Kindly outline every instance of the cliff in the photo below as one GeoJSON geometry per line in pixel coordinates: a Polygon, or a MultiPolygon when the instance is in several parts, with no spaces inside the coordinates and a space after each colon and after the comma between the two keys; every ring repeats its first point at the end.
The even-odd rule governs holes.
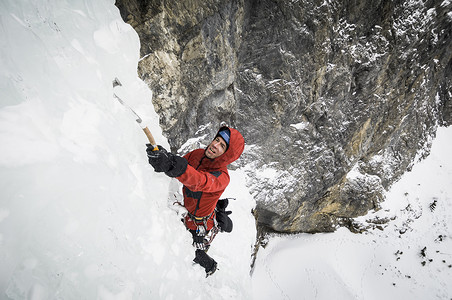
{"type": "Polygon", "coordinates": [[[355,217],[377,208],[384,199],[383,192],[418,160],[428,155],[430,144],[438,126],[451,125],[452,25],[452,3],[446,0],[418,1],[390,1],[368,0],[351,1],[217,0],[190,1],[136,0],[116,0],[122,17],[136,29],[141,41],[141,58],[138,73],[154,93],[153,102],[163,130],[174,150],[180,148],[189,138],[198,137],[207,142],[222,120],[243,132],[248,147],[238,166],[248,170],[247,182],[257,202],[256,214],[259,225],[281,232],[314,232],[331,231],[355,217]]]}

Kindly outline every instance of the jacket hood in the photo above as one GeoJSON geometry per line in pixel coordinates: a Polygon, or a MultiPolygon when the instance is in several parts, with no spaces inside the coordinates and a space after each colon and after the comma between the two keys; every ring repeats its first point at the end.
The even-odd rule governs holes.
{"type": "Polygon", "coordinates": [[[219,166],[226,166],[238,159],[243,152],[245,144],[244,138],[239,131],[233,128],[225,127],[221,127],[217,134],[222,130],[226,128],[230,131],[230,137],[229,146],[225,153],[218,157],[214,159],[214,163],[219,166]]]}

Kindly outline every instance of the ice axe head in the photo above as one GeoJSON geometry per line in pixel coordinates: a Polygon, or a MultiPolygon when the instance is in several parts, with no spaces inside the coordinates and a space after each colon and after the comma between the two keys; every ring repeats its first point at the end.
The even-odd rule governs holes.
{"type": "Polygon", "coordinates": [[[117,86],[122,86],[122,85],[118,78],[115,78],[112,83],[113,84],[113,88],[117,86]]]}

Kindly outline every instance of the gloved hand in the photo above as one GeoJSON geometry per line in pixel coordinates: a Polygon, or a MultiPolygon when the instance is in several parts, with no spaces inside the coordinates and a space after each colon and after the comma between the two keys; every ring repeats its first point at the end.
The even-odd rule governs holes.
{"type": "Polygon", "coordinates": [[[224,198],[226,199],[219,199],[216,205],[217,210],[222,210],[224,211],[227,207],[229,203],[229,202],[228,198],[224,198]]]}
{"type": "Polygon", "coordinates": [[[229,215],[233,212],[231,211],[226,211],[226,209],[229,203],[229,201],[226,197],[226,199],[219,199],[216,206],[216,218],[218,225],[219,228],[221,232],[231,232],[233,228],[233,224],[231,219],[230,219],[228,215],[229,215]]]}
{"type": "Polygon", "coordinates": [[[156,172],[164,172],[167,176],[172,177],[177,177],[183,174],[187,170],[188,161],[184,158],[166,151],[167,150],[158,144],[158,150],[154,150],[154,147],[150,144],[146,144],[147,148],[146,150],[149,162],[152,166],[156,172]]]}
{"type": "Polygon", "coordinates": [[[230,219],[228,215],[229,215],[233,212],[232,211],[219,210],[216,214],[216,218],[218,225],[218,226],[222,232],[231,232],[233,228],[233,224],[231,219],[230,219]]]}
{"type": "Polygon", "coordinates": [[[154,146],[150,144],[146,144],[147,147],[146,150],[148,158],[149,164],[151,164],[155,171],[158,172],[167,172],[172,166],[172,162],[170,158],[166,149],[159,145],[157,146],[159,150],[154,150],[154,146]]]}

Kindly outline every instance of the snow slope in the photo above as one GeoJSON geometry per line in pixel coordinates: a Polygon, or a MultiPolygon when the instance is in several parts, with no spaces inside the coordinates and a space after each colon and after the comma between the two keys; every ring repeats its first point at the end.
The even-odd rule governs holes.
{"type": "Polygon", "coordinates": [[[225,196],[239,198],[231,203],[236,228],[244,228],[228,235],[220,234],[209,252],[218,262],[220,270],[215,277],[207,278],[200,266],[191,266],[194,255],[190,235],[184,228],[179,216],[168,206],[168,199],[174,200],[171,180],[164,175],[154,173],[147,161],[145,150],[146,138],[133,116],[113,96],[114,91],[143,118],[161,145],[169,146],[162,134],[151,102],[152,94],[136,74],[139,57],[139,40],[134,30],[122,21],[113,0],[32,1],[2,0],[0,6],[0,178],[0,299],[177,299],[187,296],[195,300],[222,294],[226,298],[250,298],[251,288],[249,269],[251,250],[255,237],[254,220],[250,212],[254,204],[243,185],[243,175],[238,172],[232,175],[234,188],[225,192],[225,196]],[[123,85],[113,91],[112,80],[119,77],[123,85]]]}
{"type": "Polygon", "coordinates": [[[244,184],[246,176],[239,170],[231,172],[231,183],[223,196],[238,198],[230,204],[235,231],[217,236],[209,253],[218,261],[220,271],[206,279],[202,268],[192,265],[194,250],[172,202],[180,199],[179,183],[155,172],[147,163],[144,147],[146,139],[131,113],[113,98],[115,92],[141,116],[160,144],[169,146],[158,125],[158,118],[152,106],[152,93],[137,77],[139,42],[137,34],[122,21],[113,0],[34,0],[1,0],[0,8],[0,299],[7,299],[268,299],[408,299],[450,299],[452,295],[450,284],[452,259],[451,228],[451,129],[441,129],[433,145],[432,155],[416,166],[390,192],[382,210],[360,219],[396,218],[365,234],[353,234],[343,228],[331,234],[273,236],[265,249],[260,249],[253,276],[249,275],[250,258],[256,232],[251,211],[255,204],[244,184]],[[112,81],[117,76],[124,86],[112,89],[112,81]]]}
{"type": "Polygon", "coordinates": [[[303,234],[288,236],[275,236],[271,238],[266,248],[260,250],[253,275],[253,294],[256,299],[423,299],[452,299],[452,293],[452,158],[452,128],[440,128],[433,143],[430,156],[414,166],[411,172],[405,174],[402,179],[391,188],[381,210],[373,212],[357,220],[363,224],[372,219],[374,229],[362,234],[354,234],[343,227],[334,233],[309,235],[303,234]],[[377,222],[391,219],[389,223],[377,222]]]}

